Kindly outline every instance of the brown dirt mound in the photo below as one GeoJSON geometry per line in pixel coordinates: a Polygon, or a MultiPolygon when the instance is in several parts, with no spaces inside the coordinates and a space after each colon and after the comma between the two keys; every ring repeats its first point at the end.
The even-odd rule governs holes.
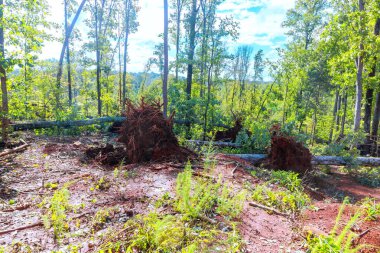
{"type": "Polygon", "coordinates": [[[271,168],[276,169],[287,170],[291,170],[301,174],[304,174],[312,168],[311,162],[312,156],[309,150],[301,143],[296,141],[293,137],[281,135],[278,131],[272,131],[271,145],[269,154],[268,159],[268,164],[271,168]]]}
{"type": "Polygon", "coordinates": [[[189,159],[189,157],[194,156],[193,152],[184,148],[180,147],[177,139],[173,131],[173,114],[167,119],[165,119],[161,111],[161,104],[157,103],[157,102],[149,104],[142,99],[138,105],[134,105],[131,101],[127,101],[127,110],[126,115],[127,119],[123,124],[119,132],[120,134],[119,141],[125,144],[128,158],[131,163],[136,163],[150,161],[156,161],[175,160],[183,162],[189,159]]]}

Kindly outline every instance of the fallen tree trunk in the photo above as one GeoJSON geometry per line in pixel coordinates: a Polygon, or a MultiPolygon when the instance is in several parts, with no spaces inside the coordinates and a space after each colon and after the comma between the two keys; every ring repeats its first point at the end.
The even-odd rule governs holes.
{"type": "Polygon", "coordinates": [[[24,144],[20,146],[13,149],[7,150],[1,153],[0,152],[0,157],[3,157],[8,155],[11,154],[23,151],[25,149],[30,145],[28,144],[24,144]]]}
{"type": "Polygon", "coordinates": [[[199,145],[207,145],[212,144],[213,146],[226,147],[231,147],[238,148],[242,146],[236,143],[229,142],[213,141],[214,142],[207,141],[191,140],[187,140],[187,142],[192,144],[199,145]]]}
{"type": "Polygon", "coordinates": [[[123,122],[125,119],[125,117],[103,117],[99,118],[85,120],[65,121],[43,121],[33,122],[17,123],[11,124],[11,125],[15,131],[20,131],[37,129],[58,127],[65,128],[66,128],[78,126],[84,126],[98,124],[116,122],[123,122]]]}
{"type": "MultiPolygon", "coordinates": [[[[342,157],[330,156],[313,156],[312,160],[312,164],[317,165],[350,165],[354,163],[358,165],[367,166],[374,166],[372,167],[380,166],[380,158],[370,157],[360,157],[354,158],[351,160],[346,159],[342,157]]],[[[233,157],[237,157],[250,162],[254,164],[259,164],[264,162],[264,161],[268,156],[265,154],[234,154],[229,156],[233,157]]]]}
{"type": "MultiPolygon", "coordinates": [[[[49,128],[58,127],[63,128],[67,128],[79,126],[84,126],[98,124],[118,122],[122,122],[127,119],[124,117],[102,117],[98,118],[84,120],[62,121],[48,121],[26,122],[22,122],[10,124],[14,131],[21,131],[37,129],[49,128]]],[[[174,123],[179,124],[188,124],[189,121],[179,120],[174,120],[174,123]]],[[[228,126],[221,124],[217,124],[216,127],[221,127],[228,128],[228,126]]],[[[189,122],[194,124],[201,124],[196,122],[189,122]]]]}

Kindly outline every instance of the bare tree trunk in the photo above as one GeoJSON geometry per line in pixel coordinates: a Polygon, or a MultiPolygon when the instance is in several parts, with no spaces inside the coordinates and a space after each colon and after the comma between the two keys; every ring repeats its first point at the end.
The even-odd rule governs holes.
{"type": "MultiPolygon", "coordinates": [[[[69,104],[71,107],[72,103],[72,86],[71,73],[70,54],[70,49],[69,47],[70,43],[69,40],[66,46],[66,59],[67,63],[68,81],[68,90],[69,104]]],[[[65,28],[65,37],[69,37],[68,34],[68,0],[65,0],[64,2],[65,28]]]]}
{"type": "Polygon", "coordinates": [[[192,83],[193,73],[193,65],[194,57],[195,45],[195,41],[196,31],[195,31],[197,12],[197,0],[192,0],[192,6],[189,27],[190,25],[189,42],[188,60],[187,79],[187,88],[186,86],[187,99],[190,100],[191,98],[192,83]]]}
{"type": "MultiPolygon", "coordinates": [[[[5,66],[2,64],[0,64],[0,73],[2,97],[2,142],[7,144],[8,140],[8,127],[9,123],[8,116],[8,99],[7,82],[5,66]]],[[[4,30],[4,25],[0,23],[0,53],[1,59],[5,59],[5,51],[4,30]]],[[[4,17],[4,1],[0,0],[0,19],[1,23],[3,23],[4,17]]]]}
{"type": "Polygon", "coordinates": [[[336,133],[339,129],[340,127],[340,123],[341,115],[340,117],[342,106],[342,97],[340,94],[338,97],[337,112],[335,121],[336,125],[336,129],[335,127],[336,133]]]}
{"type": "MultiPolygon", "coordinates": [[[[73,30],[74,27],[81,13],[86,2],[86,0],[82,0],[82,1],[67,31],[64,42],[62,48],[59,63],[57,75],[57,85],[56,85],[58,90],[57,92],[59,93],[59,89],[61,88],[61,82],[63,65],[63,61],[66,49],[69,42],[69,39],[73,30]]],[[[56,99],[57,109],[60,105],[60,101],[59,94],[57,94],[56,97],[56,99]]]]}
{"type": "MultiPolygon", "coordinates": [[[[122,72],[121,55],[121,43],[119,43],[118,48],[118,57],[119,71],[118,76],[119,74],[119,105],[120,105],[119,109],[123,108],[122,107],[122,76],[122,72]]],[[[119,35],[121,39],[121,34],[119,31],[119,35]]],[[[120,23],[120,16],[119,18],[119,25],[120,23]]]]}
{"type": "Polygon", "coordinates": [[[342,99],[343,106],[344,106],[342,119],[341,120],[341,124],[339,137],[341,138],[344,137],[345,125],[346,118],[347,112],[347,105],[348,99],[347,90],[345,90],[344,93],[344,97],[342,99]]]}
{"type": "Polygon", "coordinates": [[[378,155],[378,152],[377,147],[379,138],[378,134],[380,115],[380,91],[379,91],[376,96],[376,100],[374,113],[373,117],[372,128],[372,135],[374,139],[374,141],[372,149],[372,155],[378,155]]]}
{"type": "MultiPolygon", "coordinates": [[[[357,132],[359,131],[361,118],[361,109],[362,95],[362,91],[363,89],[362,85],[363,65],[364,67],[363,61],[364,47],[363,43],[360,43],[359,50],[359,55],[356,61],[357,70],[356,77],[356,95],[355,108],[354,127],[354,131],[357,132]]],[[[364,0],[360,0],[358,1],[359,5],[359,9],[362,13],[364,10],[364,0]]]]}
{"type": "Polygon", "coordinates": [[[181,29],[180,25],[182,8],[183,4],[182,0],[177,0],[177,8],[176,27],[176,54],[175,73],[175,81],[178,82],[179,72],[179,65],[178,67],[179,59],[180,41],[180,33],[181,29]]]}
{"type": "MultiPolygon", "coordinates": [[[[187,84],[186,88],[187,100],[189,101],[191,98],[192,87],[193,69],[194,54],[195,48],[195,38],[196,34],[195,27],[196,29],[197,8],[197,0],[192,0],[192,5],[190,18],[189,29],[190,30],[189,35],[189,42],[188,57],[187,78],[187,84]]],[[[190,123],[186,125],[187,138],[188,136],[189,138],[190,130],[190,123]]],[[[186,120],[189,120],[189,111],[193,108],[187,108],[186,116],[186,120]]]]}
{"type": "Polygon", "coordinates": [[[207,23],[206,6],[206,2],[205,0],[201,0],[200,2],[202,10],[203,19],[202,30],[203,35],[202,38],[201,60],[200,79],[200,86],[201,84],[200,91],[200,97],[203,98],[205,85],[205,79],[204,72],[206,68],[206,58],[205,60],[206,52],[207,35],[206,27],[207,23]]]}
{"type": "Polygon", "coordinates": [[[101,40],[100,36],[102,25],[105,0],[101,0],[101,7],[100,16],[99,14],[99,10],[97,2],[97,0],[95,0],[95,13],[96,11],[95,20],[95,26],[96,24],[95,31],[96,55],[96,73],[97,95],[97,99],[98,115],[101,116],[102,114],[102,100],[101,96],[102,91],[101,86],[101,51],[100,53],[101,40]]]}
{"type": "MultiPolygon", "coordinates": [[[[206,138],[207,128],[208,112],[210,104],[211,99],[211,95],[212,77],[212,72],[213,64],[211,60],[210,67],[209,65],[208,70],[207,89],[207,100],[205,112],[204,117],[204,123],[203,136],[203,140],[207,139],[206,138]]],[[[214,46],[215,48],[214,41],[213,40],[212,45],[211,55],[210,59],[213,59],[214,57],[214,46]]],[[[209,32],[212,33],[212,30],[209,32]]]]}
{"type": "Polygon", "coordinates": [[[128,43],[130,24],[130,16],[131,0],[126,0],[125,3],[125,12],[126,10],[125,17],[125,23],[126,27],[125,36],[124,46],[123,71],[123,92],[122,90],[123,106],[122,104],[123,111],[125,110],[126,98],[126,89],[127,69],[127,60],[128,56],[127,52],[128,48],[128,43]]]}
{"type": "Polygon", "coordinates": [[[169,58],[168,51],[168,0],[164,0],[164,68],[163,87],[163,114],[165,118],[167,117],[168,97],[167,98],[168,80],[169,69],[168,62],[168,56],[169,58]]]}
{"type": "Polygon", "coordinates": [[[335,99],[333,111],[333,117],[330,130],[329,139],[329,143],[333,142],[332,141],[332,139],[334,131],[334,124],[335,120],[338,110],[338,106],[339,92],[337,91],[335,95],[335,99]]]}

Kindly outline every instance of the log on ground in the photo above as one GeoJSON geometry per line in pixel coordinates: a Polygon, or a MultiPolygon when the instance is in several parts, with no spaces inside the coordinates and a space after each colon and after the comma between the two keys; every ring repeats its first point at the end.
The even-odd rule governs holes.
{"type": "MultiPolygon", "coordinates": [[[[330,156],[313,156],[312,159],[312,164],[317,165],[340,165],[344,166],[349,165],[353,162],[356,164],[363,166],[374,166],[372,167],[380,166],[380,158],[370,157],[361,157],[353,158],[352,160],[348,160],[342,157],[330,156]]],[[[264,162],[266,160],[268,156],[265,154],[234,154],[229,156],[233,157],[237,157],[250,162],[254,164],[260,164],[264,162]]]]}

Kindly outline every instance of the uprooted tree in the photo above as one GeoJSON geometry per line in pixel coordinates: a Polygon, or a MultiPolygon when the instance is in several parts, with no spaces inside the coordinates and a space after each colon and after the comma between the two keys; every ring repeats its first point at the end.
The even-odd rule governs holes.
{"type": "Polygon", "coordinates": [[[309,150],[301,143],[296,141],[293,137],[282,134],[280,125],[274,125],[271,129],[271,145],[269,153],[267,162],[270,167],[274,169],[291,170],[303,174],[312,169],[312,155],[309,150]]]}
{"type": "Polygon", "coordinates": [[[176,137],[173,131],[173,121],[174,113],[166,119],[161,110],[161,104],[157,102],[149,103],[145,102],[143,98],[140,103],[136,105],[129,101],[127,101],[126,119],[119,131],[119,141],[125,145],[129,162],[134,163],[149,161],[162,161],[169,160],[186,161],[189,157],[194,156],[193,152],[180,146],[176,137]]]}

